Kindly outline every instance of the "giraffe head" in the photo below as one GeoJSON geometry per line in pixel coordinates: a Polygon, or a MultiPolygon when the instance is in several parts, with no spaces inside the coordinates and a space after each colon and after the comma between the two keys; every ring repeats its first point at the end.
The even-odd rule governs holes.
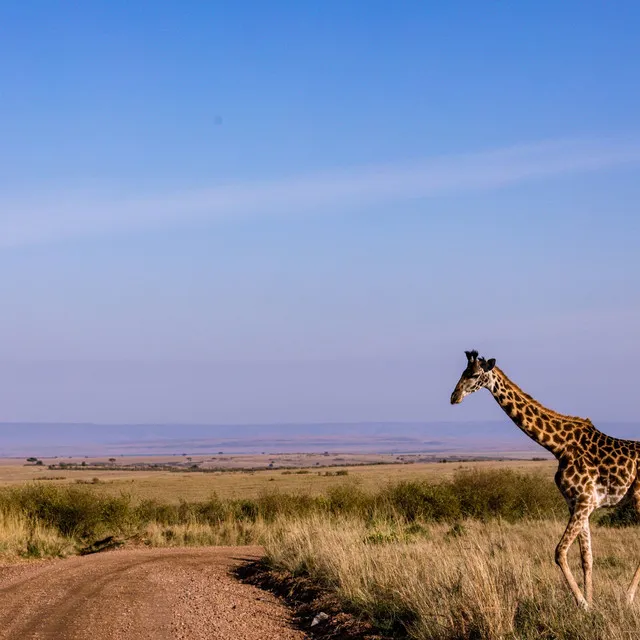
{"type": "Polygon", "coordinates": [[[451,396],[451,404],[457,404],[462,402],[463,398],[483,387],[487,387],[492,379],[492,371],[495,365],[495,359],[486,360],[478,357],[478,352],[474,350],[465,352],[467,359],[467,366],[463,372],[451,396]]]}

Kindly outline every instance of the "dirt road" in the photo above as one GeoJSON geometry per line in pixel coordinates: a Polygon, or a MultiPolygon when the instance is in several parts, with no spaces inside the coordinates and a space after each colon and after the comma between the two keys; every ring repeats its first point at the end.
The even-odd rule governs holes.
{"type": "Polygon", "coordinates": [[[200,549],[166,549],[122,550],[29,565],[0,567],[0,640],[46,639],[51,640],[161,640],[168,639],[201,640],[303,640],[306,635],[291,627],[288,612],[275,597],[252,586],[240,583],[229,574],[229,570],[244,560],[257,559],[261,550],[255,547],[217,547],[200,549]]]}

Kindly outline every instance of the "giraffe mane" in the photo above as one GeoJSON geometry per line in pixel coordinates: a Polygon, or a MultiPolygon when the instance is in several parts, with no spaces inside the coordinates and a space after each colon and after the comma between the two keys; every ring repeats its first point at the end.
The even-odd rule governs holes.
{"type": "Polygon", "coordinates": [[[577,416],[572,416],[558,412],[543,405],[529,394],[524,391],[514,382],[500,369],[496,366],[495,368],[509,384],[527,400],[553,417],[576,422],[580,422],[593,427],[593,424],[589,418],[584,418],[577,416]]]}

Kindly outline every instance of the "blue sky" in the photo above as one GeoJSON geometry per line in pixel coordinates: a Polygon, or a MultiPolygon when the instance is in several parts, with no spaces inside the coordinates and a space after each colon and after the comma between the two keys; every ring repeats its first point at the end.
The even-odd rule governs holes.
{"type": "Polygon", "coordinates": [[[634,2],[448,2],[218,2],[111,2],[7,2],[0,4],[0,254],[0,421],[204,422],[503,419],[488,395],[451,408],[447,399],[464,364],[464,349],[479,348],[533,395],[558,410],[608,421],[637,421],[634,373],[640,352],[640,116],[640,6],[634,2]]]}

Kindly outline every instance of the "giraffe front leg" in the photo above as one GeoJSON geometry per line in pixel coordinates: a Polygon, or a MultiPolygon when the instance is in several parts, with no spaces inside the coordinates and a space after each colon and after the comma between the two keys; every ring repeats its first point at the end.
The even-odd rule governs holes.
{"type": "Polygon", "coordinates": [[[592,570],[593,562],[590,529],[588,518],[585,524],[579,534],[579,540],[583,573],[584,579],[584,593],[586,601],[589,606],[592,604],[593,593],[592,580],[592,570]]]}
{"type": "Polygon", "coordinates": [[[589,503],[584,503],[576,505],[570,518],[564,533],[556,549],[555,556],[555,560],[562,571],[566,581],[578,605],[584,609],[588,609],[589,605],[581,591],[570,569],[567,557],[568,551],[574,541],[588,523],[588,520],[593,508],[589,503]]]}

